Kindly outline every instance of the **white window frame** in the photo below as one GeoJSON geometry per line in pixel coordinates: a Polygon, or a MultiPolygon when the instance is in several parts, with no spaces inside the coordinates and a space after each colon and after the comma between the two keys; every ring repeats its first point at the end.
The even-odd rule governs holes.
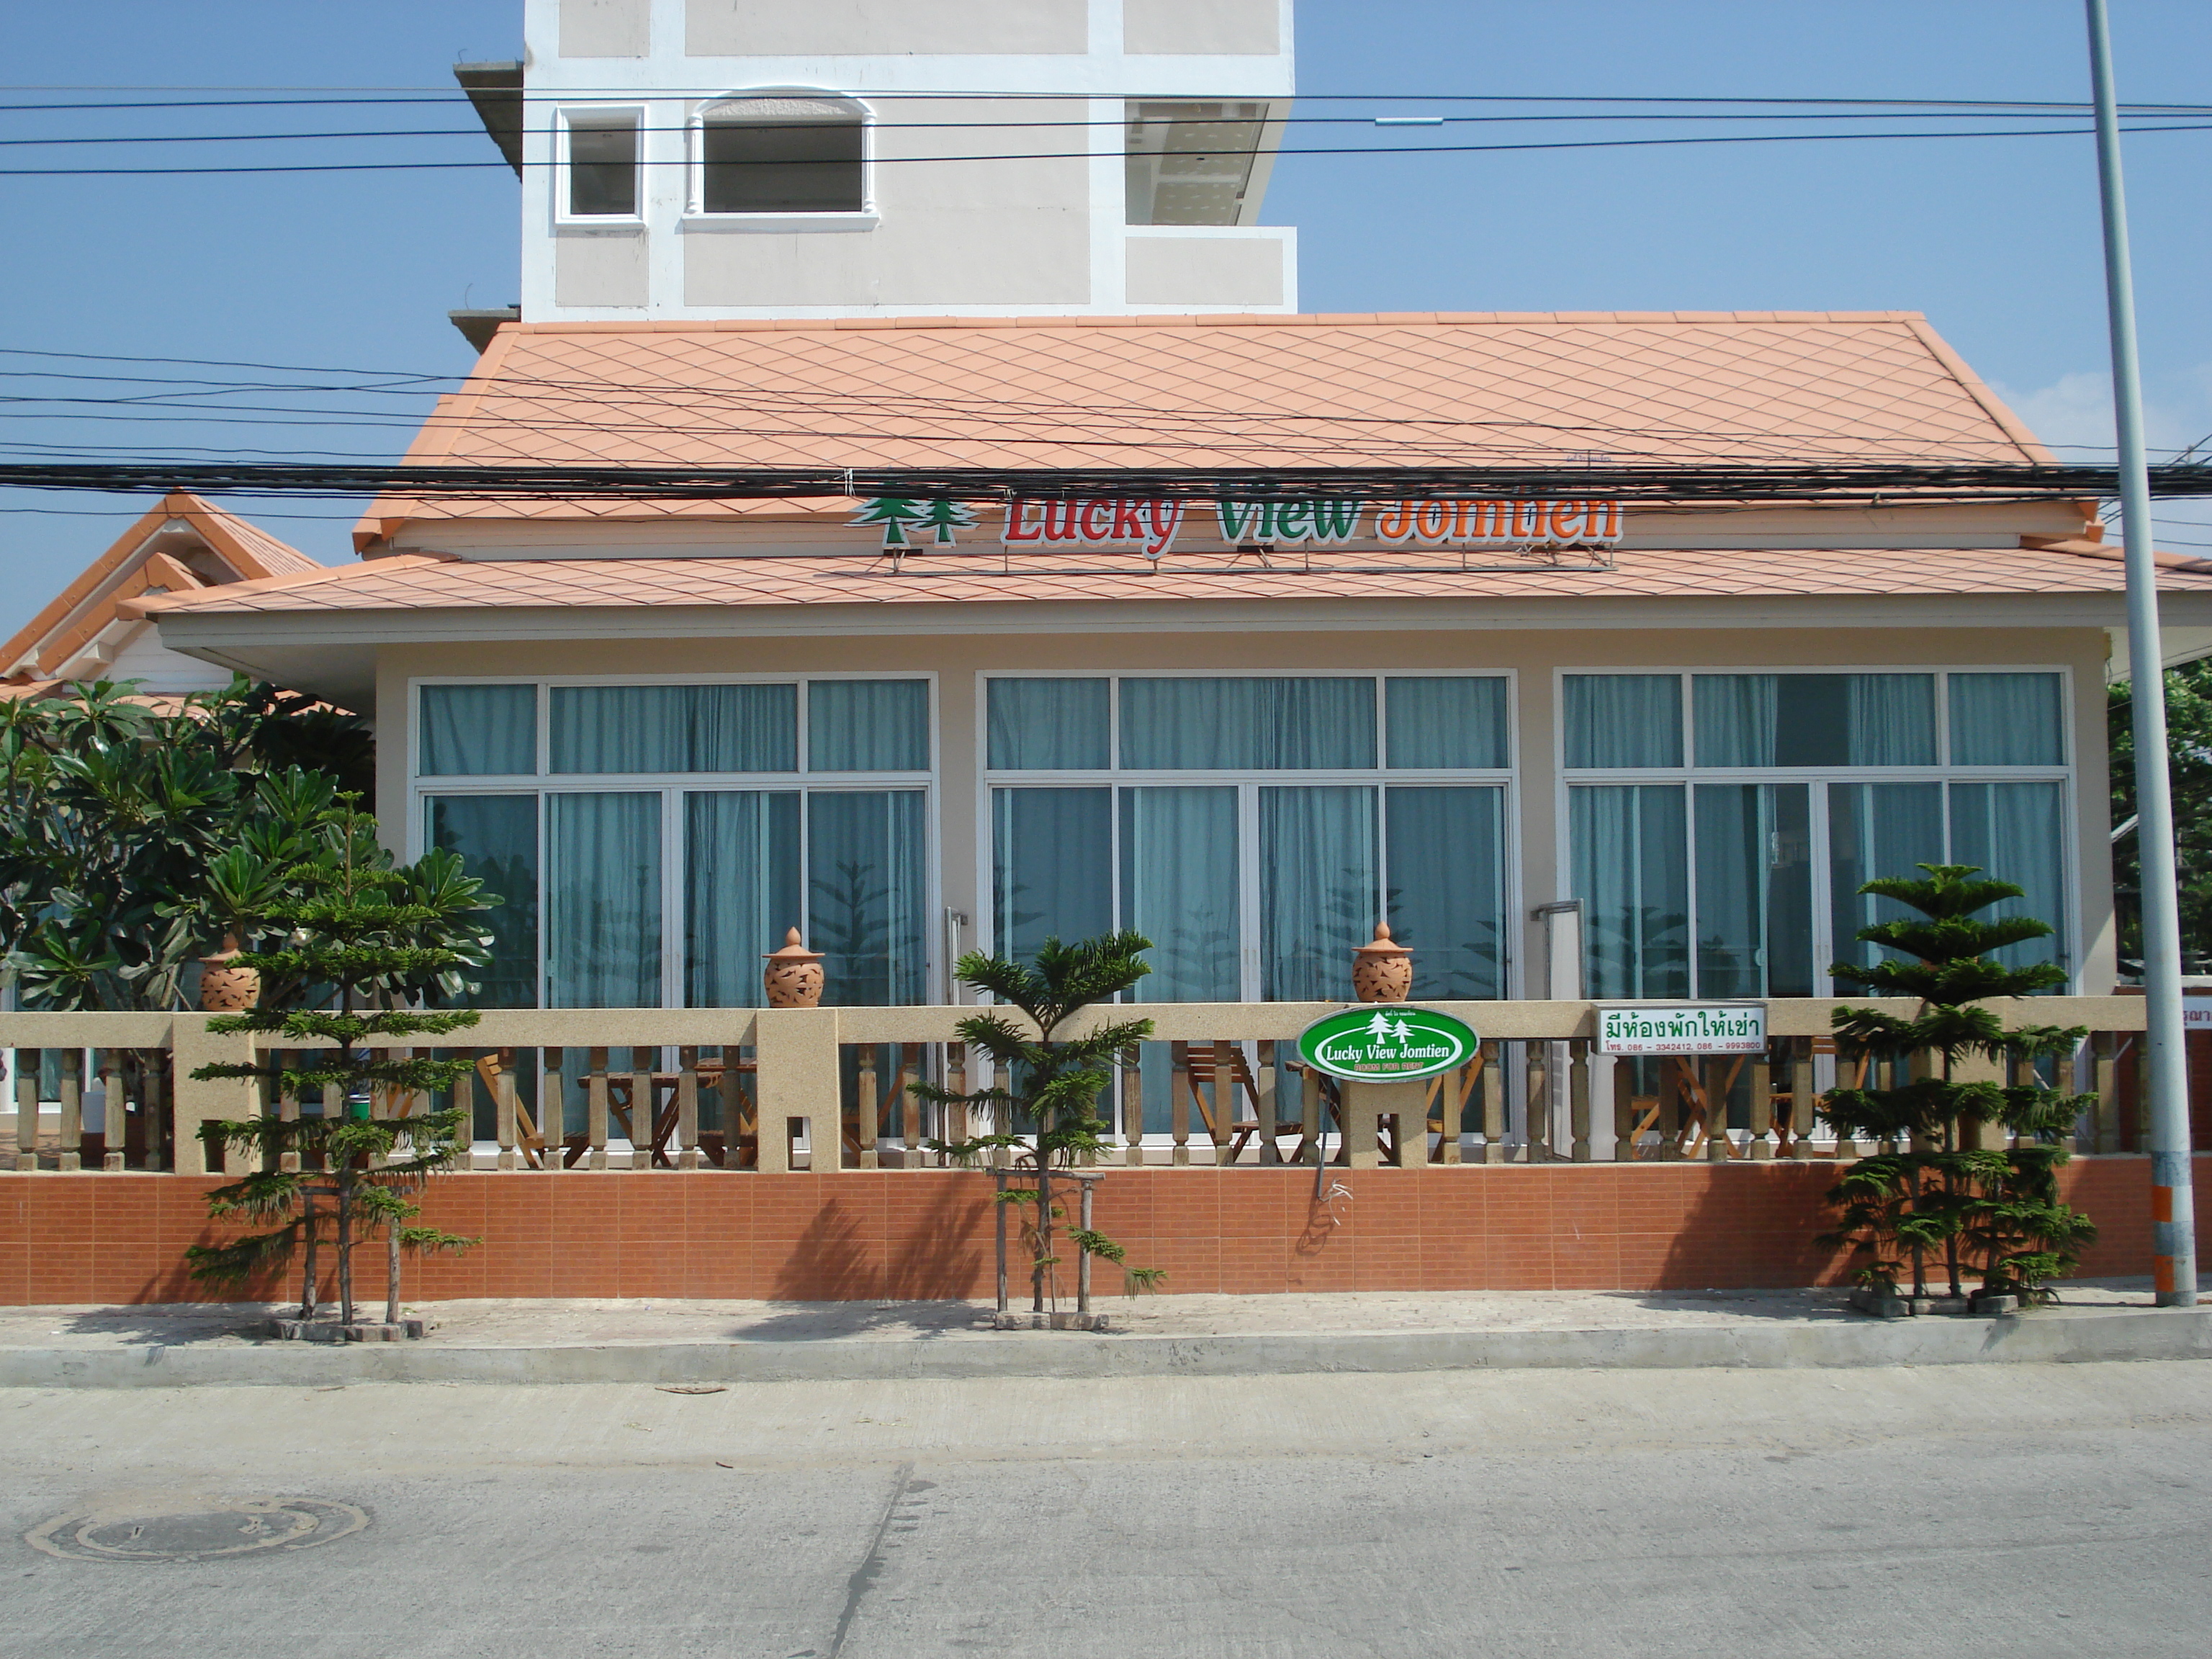
{"type": "MultiPolygon", "coordinates": [[[[1522,895],[1519,843],[1519,685],[1517,670],[1472,667],[1425,669],[1337,667],[1295,670],[1239,668],[1164,670],[980,670],[975,676],[976,836],[976,937],[985,951],[996,949],[994,790],[1004,787],[1236,787],[1238,792],[1240,1000],[1261,1000],[1260,878],[1256,858],[1247,855],[1257,842],[1258,791],[1264,787],[1354,785],[1377,788],[1439,785],[1501,788],[1503,889],[1500,975],[1507,998],[1517,995],[1522,965],[1517,929],[1522,895]],[[1371,679],[1375,684],[1376,766],[1369,769],[1127,769],[1121,765],[1119,681],[1165,678],[1218,679],[1371,679]],[[988,757],[988,682],[1025,678],[1109,680],[1109,767],[1097,770],[994,769],[988,757]],[[1501,679],[1506,685],[1507,766],[1490,769],[1392,769],[1388,767],[1386,680],[1395,678],[1501,679]]],[[[1119,796],[1111,817],[1110,906],[1117,925],[1121,912],[1119,796]]],[[[1378,905],[1389,890],[1389,853],[1384,799],[1376,797],[1378,905]]]]}
{"type": "Polygon", "coordinates": [[[553,181],[554,222],[563,227],[629,229],[644,226],[647,189],[646,169],[648,107],[640,103],[593,104],[561,105],[554,114],[555,176],[553,181]],[[636,137],[634,189],[635,210],[629,215],[581,215],[572,212],[571,141],[575,130],[622,126],[625,116],[636,137]]]}
{"type": "Polygon", "coordinates": [[[871,106],[850,94],[827,88],[806,86],[739,88],[698,103],[685,120],[685,190],[682,224],[686,230],[724,230],[767,232],[871,230],[881,222],[875,190],[875,114],[871,106]],[[708,212],[704,206],[706,174],[704,129],[714,112],[734,103],[778,98],[815,100],[840,106],[859,121],[861,136],[861,205],[859,210],[813,212],[708,212]]]}
{"type": "MultiPolygon", "coordinates": [[[[536,1006],[546,1006],[544,893],[548,798],[563,793],[659,793],[660,797],[662,897],[661,989],[663,1008],[684,1008],[682,926],[684,877],[681,796],[691,793],[797,793],[802,797],[799,866],[802,908],[810,892],[806,828],[807,799],[816,793],[916,790],[924,792],[925,918],[942,915],[942,752],[939,678],[933,671],[800,673],[419,676],[408,678],[405,732],[407,763],[405,855],[411,861],[428,850],[427,799],[431,797],[532,795],[537,798],[537,864],[541,890],[536,1006]],[[794,769],[784,772],[556,774],[549,771],[550,691],[556,687],[793,684],[798,687],[794,769]],[[924,682],[926,685],[929,766],[920,771],[814,771],[807,764],[807,687],[814,682],[924,682]],[[426,686],[530,684],[538,689],[536,769],[508,775],[423,775],[420,770],[420,694],[426,686]]],[[[925,995],[951,1000],[940,927],[923,928],[925,995]]]]}
{"type": "MultiPolygon", "coordinates": [[[[1686,890],[1691,921],[1688,970],[1697,996],[1697,858],[1695,815],[1686,788],[1703,783],[1936,783],[1942,785],[1944,836],[1948,848],[1952,835],[1949,785],[1961,783],[2056,781],[2063,784],[2061,915],[2047,919],[2061,928],[2069,988],[2080,986],[2087,946],[2081,927],[2075,675],[2065,663],[1936,664],[1570,665],[1554,667],[1552,740],[1555,801],[1555,882],[1559,900],[1573,897],[1570,789],[1591,786],[1647,784],[1685,787],[1686,890]],[[1937,757],[1932,765],[1911,767],[1702,767],[1695,764],[1693,677],[1802,674],[1924,674],[1933,678],[1937,757]],[[1658,768],[1568,768],[1565,762],[1566,719],[1563,684],[1568,677],[1680,677],[1683,766],[1658,768]],[[1954,765],[1950,760],[1950,674],[2040,673],[2060,677],[2062,763],[2002,767],[1954,765]]],[[[1829,883],[1831,850],[1825,790],[1810,809],[1814,995],[1838,994],[1826,968],[1837,958],[1829,883]]]]}

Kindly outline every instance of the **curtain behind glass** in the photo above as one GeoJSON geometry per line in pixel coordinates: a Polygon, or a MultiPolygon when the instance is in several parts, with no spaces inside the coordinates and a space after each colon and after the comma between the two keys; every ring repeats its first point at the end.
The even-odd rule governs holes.
{"type": "Polygon", "coordinates": [[[2057,781],[2007,783],[1954,783],[1950,786],[1952,862],[1978,866],[1986,877],[2018,884],[2025,890],[2024,898],[2002,901],[1978,914],[1986,921],[2028,915],[2052,925],[2053,935],[2010,946],[1995,953],[1996,960],[2011,968],[2050,961],[2071,968],[2064,896],[2064,786],[2057,781]]]}
{"type": "Polygon", "coordinates": [[[1146,1001],[1233,1001],[1241,1000],[1237,795],[1234,787],[1154,787],[1123,789],[1120,793],[1122,924],[1154,941],[1146,957],[1153,971],[1135,987],[1135,999],[1146,1001]]]}
{"type": "Polygon", "coordinates": [[[1846,763],[1856,766],[1925,766],[1936,763],[1934,676],[1927,674],[1856,674],[1848,677],[1846,763]]]}
{"type": "Polygon", "coordinates": [[[1683,763],[1680,678],[1675,675],[1568,675],[1564,678],[1565,765],[1570,769],[1680,767],[1683,763]]]}
{"type": "Polygon", "coordinates": [[[532,684],[422,686],[419,696],[418,769],[422,775],[532,775],[537,771],[537,687],[532,684]]]}
{"type": "Polygon", "coordinates": [[[1395,939],[1413,951],[1415,996],[1443,1000],[1494,1000],[1505,994],[1501,945],[1504,935],[1503,789],[1494,787],[1392,787],[1385,791],[1385,842],[1389,878],[1389,919],[1395,939]]]}
{"type": "Polygon", "coordinates": [[[808,684],[808,744],[810,769],[816,771],[926,771],[929,769],[928,684],[921,680],[817,681],[808,684]]]}
{"type": "Polygon", "coordinates": [[[926,795],[921,790],[813,792],[807,799],[809,945],[825,955],[825,1006],[885,1006],[921,1003],[927,993],[926,795]]]}
{"type": "Polygon", "coordinates": [[[1110,767],[1109,726],[1110,681],[1102,678],[1004,678],[988,682],[988,765],[993,770],[1105,770],[1110,767]]]}
{"type": "Polygon", "coordinates": [[[796,688],[788,684],[554,687],[550,709],[550,771],[559,774],[726,772],[788,772],[795,770],[796,688]]]}
{"type": "Polygon", "coordinates": [[[660,796],[657,793],[562,793],[547,796],[546,1003],[553,1007],[644,1007],[661,1005],[662,902],[660,796]]]}
{"type": "Polygon", "coordinates": [[[1100,935],[1112,930],[1112,804],[1109,788],[994,789],[994,939],[998,952],[1020,961],[1030,961],[1045,938],[1055,936],[1069,943],[1100,935]]]}
{"type": "Polygon", "coordinates": [[[1689,994],[1687,862],[1685,791],[1680,785],[1578,787],[1569,791],[1571,856],[1575,895],[1583,905],[1587,982],[1594,997],[1679,997],[1689,994]]]}
{"type": "Polygon", "coordinates": [[[698,1007],[745,1007],[763,1003],[763,954],[782,945],[787,928],[802,924],[799,871],[799,796],[794,792],[698,792],[685,796],[685,1006],[698,1007]]]}
{"type": "Polygon", "coordinates": [[[1695,763],[1701,767],[1750,767],[1775,765],[1778,704],[1778,676],[1747,674],[1744,675],[1697,675],[1692,679],[1695,763]]]}
{"type": "Polygon", "coordinates": [[[1376,799],[1373,787],[1353,786],[1261,788],[1258,793],[1261,998],[1266,1000],[1346,1000],[1351,991],[1352,951],[1372,940],[1376,919],[1378,890],[1376,799]]]}
{"type": "Polygon", "coordinates": [[[1899,959],[1897,953],[1856,939],[1860,928],[1905,918],[1916,914],[1893,901],[1858,893],[1858,888],[1873,878],[1922,878],[1919,864],[1944,862],[1943,785],[1929,782],[1899,784],[1830,784],[1827,788],[1831,923],[1835,959],[1858,966],[1869,966],[1882,958],[1899,959]]]}
{"type": "Polygon", "coordinates": [[[1503,678],[1419,677],[1388,678],[1385,683],[1388,766],[1396,769],[1504,769],[1510,765],[1507,683],[1503,678]]]}
{"type": "Polygon", "coordinates": [[[1376,765],[1375,682],[1364,678],[1125,678],[1121,682],[1122,765],[1132,769],[1370,769],[1376,765]]]}
{"type": "Polygon", "coordinates": [[[2064,760],[2061,677],[2049,673],[1954,673],[1948,676],[1951,758],[1953,765],[2058,765],[2064,760]]]}
{"type": "Polygon", "coordinates": [[[1698,994],[1703,997],[1801,996],[1812,994],[1814,974],[1808,785],[1697,785],[1694,803],[1696,815],[1698,994]]]}
{"type": "Polygon", "coordinates": [[[467,795],[428,798],[426,836],[431,847],[459,852],[466,874],[484,882],[484,896],[499,901],[482,917],[492,937],[490,963],[477,972],[480,989],[464,997],[465,1005],[488,1007],[529,1007],[538,1004],[538,801],[536,795],[467,795]]]}

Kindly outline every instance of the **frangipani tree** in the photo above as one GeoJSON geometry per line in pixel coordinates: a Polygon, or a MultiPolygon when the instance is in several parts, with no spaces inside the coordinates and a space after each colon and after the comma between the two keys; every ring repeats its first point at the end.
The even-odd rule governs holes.
{"type": "Polygon", "coordinates": [[[1853,1163],[1829,1195],[1843,1212],[1843,1226],[1823,1241],[1847,1244],[1867,1261],[1856,1270],[1860,1281],[1892,1295],[1908,1272],[1914,1297],[1926,1297],[1929,1258],[1942,1260],[1951,1297],[1962,1295],[1961,1273],[1978,1272],[1984,1290],[2047,1300],[2047,1281],[2070,1270],[2096,1231],[2087,1217],[2060,1202],[2055,1170],[2068,1157],[2062,1140],[2089,1100],[2041,1085],[1959,1076],[1966,1060],[2034,1062],[2074,1051],[2086,1035],[2081,1028],[2006,1024],[1986,1001],[2062,988],[2066,975],[2053,963],[2009,969],[1992,958],[2002,948],[2051,934],[2050,924],[2027,916],[1983,921],[1975,914],[2024,891],[1967,866],[1923,865],[1923,879],[1880,878],[1861,888],[1920,914],[1860,929],[1857,938],[1899,954],[1868,967],[1838,962],[1831,969],[1836,979],[1919,1003],[1910,1017],[1873,1007],[1841,1007],[1832,1015],[1839,1055],[1919,1073],[1889,1086],[1834,1091],[1820,1111],[1843,1138],[1872,1139],[1893,1149],[1853,1163]],[[2010,1150],[1979,1148],[1970,1125],[1997,1125],[2020,1137],[2010,1150]]]}
{"type": "MultiPolygon", "coordinates": [[[[963,1018],[957,1028],[962,1041],[991,1057],[998,1081],[981,1090],[960,1094],[922,1085],[918,1092],[938,1103],[987,1108],[993,1131],[958,1142],[931,1140],[933,1149],[963,1160],[1000,1148],[1035,1176],[1035,1187],[1003,1189],[998,1201],[1034,1209],[1034,1222],[1024,1230],[1032,1250],[1032,1285],[1039,1307],[1054,1288],[1050,1269],[1058,1265],[1055,1222],[1063,1218],[1052,1197],[1052,1171],[1097,1158],[1108,1125],[1096,1115],[1098,1101],[1117,1060],[1152,1033],[1152,1021],[1141,1018],[1101,1024],[1076,1036],[1058,1035],[1086,1010],[1132,988],[1151,970],[1139,958],[1152,942],[1134,932],[1121,932],[1070,945],[1048,937],[1029,965],[974,951],[961,957],[955,969],[962,982],[1021,1012],[1027,1026],[997,1012],[963,1018]]],[[[1076,1227],[1066,1237],[1080,1252],[1121,1264],[1130,1289],[1154,1285],[1164,1275],[1160,1269],[1127,1268],[1123,1248],[1102,1234],[1076,1227]]]]}

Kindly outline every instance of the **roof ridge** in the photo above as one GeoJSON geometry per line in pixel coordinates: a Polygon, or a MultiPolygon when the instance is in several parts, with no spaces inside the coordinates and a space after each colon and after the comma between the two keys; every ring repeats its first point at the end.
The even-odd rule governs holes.
{"type": "Polygon", "coordinates": [[[1464,326],[1547,325],[1562,326],[1673,324],[1814,324],[1925,323],[1927,315],[1920,311],[1623,310],[1605,311],[1383,312],[1367,313],[1191,313],[1053,315],[918,314],[890,316],[523,322],[507,325],[501,335],[533,336],[629,334],[834,332],[933,329],[1158,329],[1229,327],[1464,326]]]}

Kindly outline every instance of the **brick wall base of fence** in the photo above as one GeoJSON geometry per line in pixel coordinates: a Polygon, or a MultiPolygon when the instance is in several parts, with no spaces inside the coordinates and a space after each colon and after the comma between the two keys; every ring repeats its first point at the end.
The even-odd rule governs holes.
{"type": "MultiPolygon", "coordinates": [[[[1849,1264],[1813,1241],[1832,1221],[1822,1199],[1836,1172],[1830,1164],[1748,1163],[1617,1168],[1601,1165],[1328,1171],[1318,1200],[1310,1169],[1115,1169],[1098,1184],[1096,1225],[1126,1246],[1131,1265],[1165,1267],[1169,1293],[1459,1290],[1674,1290],[1789,1287],[1844,1282],[1849,1264]]],[[[963,1171],[872,1171],[786,1175],[616,1171],[599,1174],[468,1173],[440,1177],[427,1189],[423,1220],[484,1241],[467,1255],[410,1264],[409,1300],[532,1297],[822,1300],[976,1297],[992,1294],[991,1181],[963,1171]]],[[[175,1175],[0,1175],[0,1304],[123,1304],[218,1299],[185,1278],[184,1249],[226,1236],[206,1218],[204,1194],[219,1180],[175,1175]]],[[[2150,1273],[2149,1160],[2124,1156],[2076,1160],[2063,1174],[2067,1194],[2101,1229],[2082,1267],[2087,1277],[2150,1273]]],[[[2212,1156],[2197,1159],[2200,1237],[2212,1237],[2212,1156]]],[[[382,1295],[381,1247],[363,1251],[362,1293],[382,1295]]],[[[268,1283],[250,1293],[281,1300],[295,1286],[268,1283]]]]}

